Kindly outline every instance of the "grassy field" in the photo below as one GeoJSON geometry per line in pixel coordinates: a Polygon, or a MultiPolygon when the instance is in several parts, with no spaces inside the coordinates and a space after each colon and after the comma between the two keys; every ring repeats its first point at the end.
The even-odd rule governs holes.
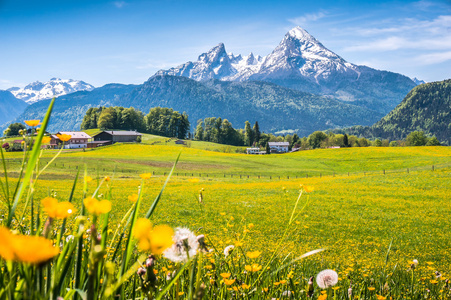
{"type": "MultiPolygon", "coordinates": [[[[297,264],[291,269],[300,272],[296,282],[304,286],[306,278],[322,269],[329,268],[336,270],[340,277],[340,290],[345,300],[347,287],[351,281],[358,282],[362,292],[369,286],[376,286],[382,295],[386,279],[377,279],[386,268],[402,277],[414,259],[419,259],[417,289],[436,289],[437,294],[440,288],[434,281],[436,271],[440,271],[443,281],[451,275],[451,238],[449,234],[451,209],[451,149],[447,147],[359,148],[313,150],[281,155],[254,156],[210,151],[193,147],[165,145],[165,138],[149,137],[144,144],[120,144],[87,151],[64,151],[37,184],[34,199],[40,199],[51,194],[62,200],[69,198],[77,166],[81,171],[86,163],[89,174],[95,179],[88,184],[88,195],[94,191],[101,178],[111,175],[112,179],[99,189],[100,198],[105,197],[111,188],[113,209],[110,213],[110,227],[114,228],[133,205],[127,197],[138,192],[141,181],[139,174],[146,172],[157,172],[146,182],[140,215],[144,215],[160,191],[177,155],[181,153],[180,160],[157,208],[151,220],[155,224],[167,224],[173,227],[188,227],[197,234],[206,234],[208,245],[221,253],[226,245],[241,244],[241,252],[262,251],[261,264],[276,251],[277,262],[288,261],[314,249],[327,249],[322,252],[307,258],[304,264],[297,264]],[[314,187],[314,192],[302,195],[295,220],[284,237],[284,232],[300,190],[300,184],[314,187]],[[202,203],[199,203],[199,194],[202,189],[202,203]]],[[[9,169],[18,171],[20,153],[6,153],[9,169]]],[[[81,210],[82,183],[78,183],[75,194],[76,209],[81,210]]],[[[280,297],[284,289],[274,286],[268,296],[280,297]]],[[[57,152],[51,150],[43,152],[42,160],[46,161],[57,152]]],[[[369,297],[360,299],[375,299],[375,293],[369,293],[369,297]]],[[[397,294],[401,300],[404,289],[400,288],[397,294]]]]}
{"type": "MultiPolygon", "coordinates": [[[[98,172],[111,174],[114,169],[123,176],[132,177],[142,172],[152,171],[159,175],[165,175],[180,152],[181,158],[176,171],[180,175],[203,177],[210,176],[222,177],[237,176],[243,176],[264,177],[268,179],[293,177],[321,176],[337,174],[364,174],[389,172],[407,172],[413,170],[432,169],[432,167],[450,166],[451,151],[449,147],[381,147],[359,148],[325,149],[311,150],[279,155],[265,155],[261,156],[209,151],[200,148],[214,148],[216,144],[201,142],[192,142],[192,146],[196,144],[198,148],[182,146],[155,144],[117,144],[87,151],[75,150],[63,151],[62,155],[48,169],[48,174],[54,173],[63,176],[75,173],[76,168],[86,164],[89,170],[94,173],[98,172]]],[[[9,152],[6,156],[10,171],[16,171],[20,168],[22,153],[17,152],[13,153],[9,152]]],[[[58,151],[47,150],[43,152],[42,167],[58,151]]]]}

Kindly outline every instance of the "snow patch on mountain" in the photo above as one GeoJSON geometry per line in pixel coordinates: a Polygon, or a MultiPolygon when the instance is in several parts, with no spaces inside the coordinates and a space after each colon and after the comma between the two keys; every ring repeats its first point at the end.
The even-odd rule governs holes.
{"type": "Polygon", "coordinates": [[[416,82],[414,83],[418,85],[426,83],[424,80],[421,80],[415,77],[413,78],[411,78],[413,82],[416,82]]]}
{"type": "Polygon", "coordinates": [[[69,79],[53,78],[48,81],[44,83],[37,81],[30,84],[22,88],[15,87],[8,89],[15,97],[24,101],[30,104],[37,102],[41,100],[47,99],[64,95],[83,90],[90,91],[94,89],[94,86],[91,85],[82,81],[69,79]]]}

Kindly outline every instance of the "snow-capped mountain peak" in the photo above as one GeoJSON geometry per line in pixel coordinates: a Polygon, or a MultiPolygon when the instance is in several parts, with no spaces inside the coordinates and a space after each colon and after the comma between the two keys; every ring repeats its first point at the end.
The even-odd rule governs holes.
{"type": "Polygon", "coordinates": [[[356,66],[347,62],[342,58],[325,47],[304,29],[298,26],[290,30],[285,36],[278,46],[267,57],[255,56],[252,52],[247,56],[235,55],[232,53],[227,53],[224,44],[220,43],[207,52],[200,55],[196,62],[189,62],[172,69],[158,71],[156,75],[165,75],[183,76],[198,80],[207,80],[213,78],[223,80],[242,81],[250,79],[266,79],[266,77],[280,77],[297,75],[309,77],[312,81],[317,82],[330,76],[333,72],[346,73],[354,78],[358,78],[359,74],[356,66]]]}
{"type": "Polygon", "coordinates": [[[413,78],[411,78],[413,82],[414,82],[418,85],[426,83],[424,80],[421,80],[415,77],[413,78]]]}
{"type": "Polygon", "coordinates": [[[44,83],[37,81],[29,84],[23,88],[19,88],[15,87],[8,89],[15,97],[24,101],[30,104],[46,99],[85,90],[89,91],[95,88],[91,85],[82,81],[69,79],[51,78],[50,80],[44,83]]]}

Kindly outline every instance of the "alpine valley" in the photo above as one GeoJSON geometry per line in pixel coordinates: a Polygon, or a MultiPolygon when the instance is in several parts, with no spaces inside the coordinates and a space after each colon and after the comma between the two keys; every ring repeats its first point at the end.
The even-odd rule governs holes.
{"type": "MultiPolygon", "coordinates": [[[[160,70],[141,85],[132,85],[110,84],[94,89],[83,81],[81,91],[58,96],[48,131],[78,130],[85,112],[89,107],[113,105],[127,107],[132,106],[146,113],[154,106],[169,107],[188,114],[192,128],[198,119],[209,117],[219,117],[229,120],[236,127],[244,126],[245,121],[258,122],[264,132],[296,132],[302,136],[307,135],[316,130],[347,127],[355,125],[371,125],[380,119],[397,106],[409,91],[417,85],[413,80],[403,75],[352,64],[326,48],[305,30],[299,27],[295,27],[287,33],[281,42],[269,55],[262,57],[251,53],[247,56],[237,55],[226,52],[225,46],[221,43],[206,53],[201,54],[196,61],[186,63],[168,70],[160,70]]],[[[42,118],[50,100],[41,100],[36,95],[15,89],[12,93],[32,104],[15,120],[42,118]]]]}

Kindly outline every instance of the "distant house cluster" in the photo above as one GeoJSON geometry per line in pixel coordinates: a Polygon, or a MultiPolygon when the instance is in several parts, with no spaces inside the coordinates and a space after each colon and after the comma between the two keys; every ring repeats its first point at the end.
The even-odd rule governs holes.
{"type": "MultiPolygon", "coordinates": [[[[271,153],[285,153],[289,152],[289,142],[269,142],[268,144],[270,152],[271,153]]],[[[266,151],[262,151],[260,148],[256,147],[246,148],[246,153],[249,154],[259,155],[260,154],[267,154],[267,152],[266,151]]]]}
{"type": "Polygon", "coordinates": [[[95,148],[101,146],[110,145],[117,142],[136,142],[141,138],[142,134],[138,132],[134,131],[103,131],[98,133],[91,137],[84,132],[68,132],[62,131],[50,136],[51,140],[48,148],[52,148],[55,149],[60,148],[63,143],[63,141],[57,136],[62,135],[70,136],[70,140],[64,141],[64,149],[91,148],[95,148]]]}

